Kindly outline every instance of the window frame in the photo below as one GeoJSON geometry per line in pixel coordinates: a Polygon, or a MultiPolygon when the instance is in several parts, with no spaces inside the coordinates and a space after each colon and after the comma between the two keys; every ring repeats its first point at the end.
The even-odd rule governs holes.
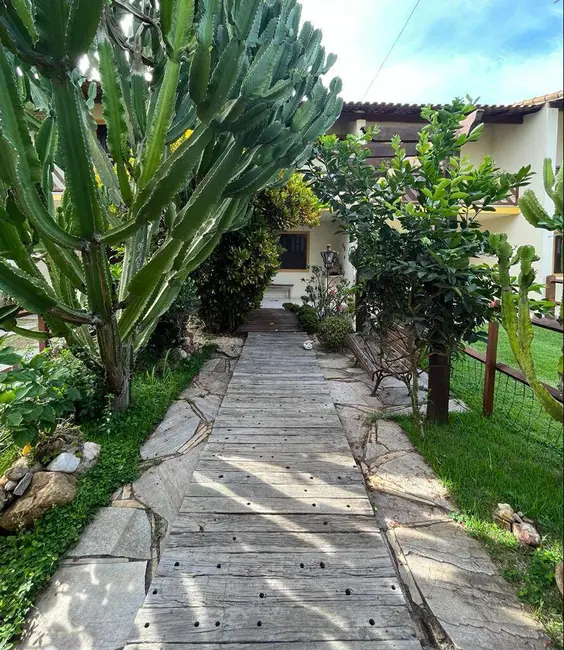
{"type": "MultiPolygon", "coordinates": [[[[310,231],[284,231],[279,233],[279,237],[291,235],[300,235],[306,237],[306,264],[304,268],[284,268],[280,267],[279,272],[303,272],[309,270],[310,252],[310,231]]],[[[282,255],[281,253],[280,258],[282,264],[282,255]]]]}

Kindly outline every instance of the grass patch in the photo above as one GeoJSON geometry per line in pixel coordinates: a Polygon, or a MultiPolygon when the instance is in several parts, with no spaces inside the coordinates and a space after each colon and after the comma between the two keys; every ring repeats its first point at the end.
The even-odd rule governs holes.
{"type": "Polygon", "coordinates": [[[45,586],[57,568],[60,559],[77,541],[81,532],[99,508],[108,505],[112,493],[122,485],[134,480],[139,476],[140,446],[162,419],[172,401],[192,380],[211,353],[211,348],[205,348],[202,352],[192,357],[176,369],[167,369],[162,375],[141,371],[134,376],[132,386],[132,405],[126,412],[111,414],[105,422],[94,421],[81,426],[85,439],[97,442],[103,447],[99,463],[79,481],[77,495],[72,503],[52,510],[39,520],[32,530],[0,538],[0,648],[4,650],[12,647],[16,637],[21,633],[25,618],[39,590],[45,586]]]}
{"type": "Polygon", "coordinates": [[[459,520],[470,534],[483,542],[505,578],[515,584],[520,599],[531,607],[550,635],[556,647],[562,648],[562,599],[554,581],[554,567],[562,557],[563,512],[562,457],[533,437],[525,439],[516,431],[508,431],[508,420],[484,417],[475,412],[452,414],[449,425],[425,425],[425,438],[418,437],[410,417],[400,417],[398,420],[419,452],[424,456],[450,491],[460,510],[459,520]],[[542,548],[534,550],[519,547],[513,535],[492,523],[492,514],[498,502],[506,502],[537,522],[543,539],[542,548]]]}
{"type": "MultiPolygon", "coordinates": [[[[557,386],[559,381],[557,370],[557,363],[562,353],[563,337],[561,333],[535,326],[533,326],[534,338],[531,347],[536,371],[539,379],[552,386],[557,386]]],[[[497,360],[517,369],[518,365],[511,349],[506,331],[500,326],[499,331],[497,360]]],[[[469,346],[478,351],[485,353],[487,344],[481,342],[477,342],[469,346]]]]}
{"type": "MultiPolygon", "coordinates": [[[[494,421],[504,422],[507,437],[514,438],[519,446],[533,445],[539,447],[544,455],[550,455],[552,465],[562,467],[562,458],[564,450],[562,430],[562,426],[551,418],[542,407],[529,387],[503,374],[497,372],[494,402],[494,421]]],[[[466,355],[462,355],[453,360],[453,370],[451,378],[451,388],[454,395],[462,400],[476,413],[482,413],[484,365],[466,355]]]]}

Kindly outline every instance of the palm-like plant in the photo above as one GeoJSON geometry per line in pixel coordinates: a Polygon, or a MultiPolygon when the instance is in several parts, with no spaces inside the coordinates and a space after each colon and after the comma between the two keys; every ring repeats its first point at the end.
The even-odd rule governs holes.
{"type": "Polygon", "coordinates": [[[312,142],[334,122],[340,111],[340,81],[336,78],[327,90],[320,81],[335,59],[321,47],[321,33],[306,22],[300,30],[301,6],[293,0],[189,0],[145,0],[0,0],[0,289],[15,301],[0,310],[0,323],[6,330],[15,327],[15,316],[20,307],[43,316],[51,333],[85,349],[91,361],[104,367],[107,387],[119,409],[128,405],[130,369],[134,353],[143,346],[159,318],[173,302],[186,276],[210,254],[223,232],[241,227],[250,217],[249,199],[256,191],[275,182],[284,183],[293,169],[307,158],[312,142]],[[109,155],[100,147],[76,62],[86,53],[101,78],[103,113],[107,127],[109,155]],[[55,208],[52,197],[52,174],[55,164],[64,171],[66,188],[59,208],[55,208]],[[109,261],[115,246],[123,247],[123,270],[118,284],[112,279],[109,261]],[[172,150],[170,145],[189,130],[193,133],[172,150]]]}

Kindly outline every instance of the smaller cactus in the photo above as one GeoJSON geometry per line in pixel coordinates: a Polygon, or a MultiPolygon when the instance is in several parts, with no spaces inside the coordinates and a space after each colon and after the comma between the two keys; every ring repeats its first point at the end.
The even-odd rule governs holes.
{"type": "MultiPolygon", "coordinates": [[[[560,422],[564,421],[563,405],[548,392],[536,374],[531,346],[534,336],[534,331],[530,316],[531,308],[529,294],[535,282],[536,274],[533,263],[539,260],[533,246],[522,246],[515,250],[508,241],[506,234],[491,234],[490,245],[496,252],[498,259],[498,271],[502,294],[502,324],[507,333],[512,351],[532,390],[550,416],[560,422]],[[519,263],[520,270],[516,295],[513,287],[510,272],[511,267],[519,263]]],[[[521,199],[519,205],[524,216],[533,226],[554,232],[563,232],[563,168],[554,176],[551,159],[545,159],[543,172],[545,190],[552,200],[555,208],[552,217],[543,207],[533,191],[527,190],[521,199]]],[[[564,353],[557,364],[562,388],[564,353]]],[[[563,322],[563,305],[561,301],[559,317],[559,321],[563,322]]]]}

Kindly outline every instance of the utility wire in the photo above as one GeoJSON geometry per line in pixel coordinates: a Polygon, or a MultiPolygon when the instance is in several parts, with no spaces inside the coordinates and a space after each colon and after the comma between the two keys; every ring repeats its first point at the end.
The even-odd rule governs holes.
{"type": "Polygon", "coordinates": [[[378,76],[391,54],[402,35],[421,1],[422,0],[417,0],[413,8],[401,30],[395,40],[385,57],[372,80],[363,96],[361,101],[363,101],[368,93],[372,87],[378,76]]]}

